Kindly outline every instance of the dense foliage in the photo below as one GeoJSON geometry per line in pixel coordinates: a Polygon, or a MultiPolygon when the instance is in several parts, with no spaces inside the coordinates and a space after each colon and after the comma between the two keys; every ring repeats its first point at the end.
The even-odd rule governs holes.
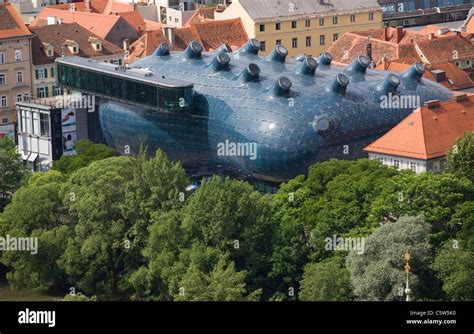
{"type": "Polygon", "coordinates": [[[149,160],[143,150],[138,155],[117,157],[105,148],[86,143],[78,146],[78,156],[55,163],[55,170],[32,176],[14,195],[11,202],[0,216],[0,235],[38,238],[39,246],[37,255],[19,251],[1,251],[0,262],[8,268],[7,278],[13,288],[58,289],[67,294],[65,300],[184,300],[188,301],[219,300],[231,301],[276,300],[403,300],[406,278],[404,253],[410,252],[410,284],[414,300],[473,300],[474,205],[474,188],[469,170],[470,137],[466,136],[458,145],[457,157],[448,156],[449,169],[442,174],[401,172],[370,160],[346,161],[332,160],[311,166],[306,177],[300,176],[282,185],[276,195],[261,194],[246,182],[216,176],[203,181],[196,191],[186,189],[191,183],[180,164],[170,162],[161,150],[149,160]]]}

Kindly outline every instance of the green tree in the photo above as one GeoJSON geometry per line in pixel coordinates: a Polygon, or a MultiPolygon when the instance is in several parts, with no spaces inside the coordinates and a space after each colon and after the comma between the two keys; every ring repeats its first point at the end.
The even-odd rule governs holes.
{"type": "Polygon", "coordinates": [[[87,294],[107,295],[118,296],[126,290],[122,286],[130,269],[134,267],[133,259],[135,254],[130,249],[129,231],[132,229],[133,223],[125,218],[123,213],[127,184],[132,178],[132,157],[115,157],[94,162],[88,166],[77,171],[70,177],[69,181],[63,188],[62,195],[76,221],[74,237],[69,239],[64,255],[60,261],[60,265],[71,278],[76,288],[87,294]]]}
{"type": "Polygon", "coordinates": [[[416,174],[409,172],[404,172],[399,175],[387,181],[380,194],[373,202],[371,211],[368,218],[373,224],[383,221],[392,221],[403,215],[414,216],[422,216],[428,223],[432,224],[432,235],[434,244],[438,245],[441,241],[445,240],[449,237],[454,237],[460,226],[451,224],[451,219],[458,205],[462,204],[466,201],[472,200],[474,193],[474,188],[472,182],[466,178],[460,177],[446,173],[439,175],[428,172],[429,173],[416,174]]]}
{"type": "Polygon", "coordinates": [[[468,178],[474,182],[474,132],[466,132],[462,138],[458,138],[453,148],[447,153],[446,166],[446,172],[452,173],[460,176],[464,176],[468,178]]]}
{"type": "Polygon", "coordinates": [[[234,263],[231,260],[228,264],[225,256],[220,256],[218,262],[210,273],[204,273],[194,264],[191,265],[181,281],[179,291],[175,296],[175,300],[180,301],[233,301],[258,300],[261,290],[255,291],[247,295],[245,279],[246,273],[245,271],[236,272],[234,263]]]}
{"type": "Polygon", "coordinates": [[[273,196],[274,212],[274,218],[277,226],[276,239],[272,259],[273,268],[270,275],[280,296],[286,298],[289,287],[297,289],[302,277],[304,265],[309,262],[318,262],[333,254],[325,250],[325,239],[334,235],[343,236],[350,234],[354,236],[365,235],[373,231],[378,224],[367,219],[369,215],[373,201],[380,193],[389,179],[397,175],[397,171],[370,160],[364,159],[356,161],[344,161],[332,160],[311,166],[306,180],[300,176],[281,186],[279,192],[273,196]]]}
{"type": "Polygon", "coordinates": [[[474,301],[474,251],[460,248],[457,243],[450,240],[442,247],[436,258],[433,266],[439,278],[442,280],[443,284],[442,289],[450,300],[465,301],[474,301]]]}
{"type": "Polygon", "coordinates": [[[68,239],[72,232],[70,218],[60,196],[60,190],[66,181],[66,177],[57,171],[50,171],[46,173],[36,173],[29,179],[28,183],[16,192],[11,203],[5,209],[0,218],[0,235],[4,236],[8,235],[25,238],[38,238],[38,254],[32,254],[28,252],[11,251],[1,252],[1,262],[8,266],[10,270],[7,275],[10,285],[15,288],[25,287],[45,290],[55,287],[65,287],[67,280],[63,271],[57,266],[57,260],[62,256],[68,239]]]}
{"type": "Polygon", "coordinates": [[[335,256],[318,263],[310,263],[305,266],[303,278],[300,284],[299,300],[303,301],[350,301],[352,298],[352,291],[349,273],[345,267],[343,258],[335,256]]]}
{"type": "Polygon", "coordinates": [[[53,163],[52,169],[60,171],[64,174],[70,174],[76,171],[81,168],[88,166],[90,163],[118,155],[114,150],[103,144],[97,144],[92,142],[88,140],[83,139],[76,142],[76,154],[72,155],[64,155],[58,160],[53,163]]]}
{"type": "Polygon", "coordinates": [[[396,223],[387,223],[375,230],[372,235],[365,240],[365,249],[362,255],[352,250],[347,257],[346,266],[350,274],[354,295],[361,300],[377,300],[386,301],[402,299],[405,286],[404,255],[407,251],[411,256],[410,287],[413,291],[414,300],[425,295],[423,284],[432,286],[433,282],[423,282],[419,277],[424,277],[432,257],[428,234],[431,226],[420,217],[401,217],[396,223]]]}
{"type": "Polygon", "coordinates": [[[250,184],[240,181],[229,179],[222,180],[218,177],[213,177],[208,181],[204,181],[201,186],[189,200],[183,210],[182,227],[189,243],[201,242],[224,253],[230,254],[230,260],[234,262],[237,270],[248,270],[247,284],[251,291],[261,287],[265,287],[267,274],[271,268],[269,262],[272,251],[272,242],[274,230],[274,226],[271,215],[271,206],[270,199],[255,191],[250,184]]]}
{"type": "Polygon", "coordinates": [[[17,152],[15,143],[7,136],[0,139],[0,211],[3,211],[4,207],[9,203],[13,194],[21,185],[25,183],[30,174],[29,169],[21,159],[20,155],[17,152]]]}

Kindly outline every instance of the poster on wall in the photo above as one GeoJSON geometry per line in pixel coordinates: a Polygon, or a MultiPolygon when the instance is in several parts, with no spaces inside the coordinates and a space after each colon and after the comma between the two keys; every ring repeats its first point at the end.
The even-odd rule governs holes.
{"type": "Polygon", "coordinates": [[[9,136],[13,141],[15,138],[15,125],[13,124],[9,124],[5,125],[0,125],[0,137],[2,138],[5,136],[9,136]]]}
{"type": "Polygon", "coordinates": [[[76,153],[75,149],[77,137],[76,136],[76,111],[70,108],[61,110],[61,117],[63,145],[63,155],[71,155],[76,153]]]}

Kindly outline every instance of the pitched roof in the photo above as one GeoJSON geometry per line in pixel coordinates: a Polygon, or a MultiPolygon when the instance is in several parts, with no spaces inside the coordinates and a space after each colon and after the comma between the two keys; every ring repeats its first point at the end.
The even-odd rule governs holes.
{"type": "MultiPolygon", "coordinates": [[[[111,0],[90,0],[90,6],[91,12],[101,14],[107,14],[124,12],[133,11],[134,7],[128,4],[118,2],[111,0]]],[[[85,2],[75,2],[73,3],[68,3],[56,5],[48,6],[48,8],[58,9],[65,10],[69,10],[73,5],[76,11],[85,12],[87,7],[85,2]]]]}
{"type": "Polygon", "coordinates": [[[235,19],[194,23],[192,26],[196,28],[197,32],[200,37],[204,47],[207,50],[216,49],[224,43],[228,44],[230,46],[239,47],[246,43],[248,36],[240,18],[235,19]]]}
{"type": "Polygon", "coordinates": [[[0,5],[0,38],[9,38],[23,36],[32,36],[31,32],[27,28],[18,14],[10,3],[4,3],[0,5]]]}
{"type": "Polygon", "coordinates": [[[301,17],[303,14],[308,16],[322,14],[333,14],[343,12],[358,12],[364,10],[380,10],[381,8],[376,0],[323,0],[319,1],[297,0],[267,0],[263,1],[247,0],[239,0],[242,6],[254,21],[267,20],[267,19],[282,18],[301,17]]]}
{"type": "Polygon", "coordinates": [[[146,24],[142,16],[141,15],[138,11],[127,11],[129,12],[124,12],[118,13],[116,14],[122,17],[133,27],[139,32],[142,32],[146,30],[146,24]]]}
{"type": "Polygon", "coordinates": [[[449,61],[468,59],[474,58],[474,49],[470,41],[461,36],[448,36],[446,37],[435,38],[417,42],[417,47],[421,52],[426,62],[433,64],[449,61]],[[456,60],[455,58],[456,53],[456,60]]]}
{"type": "MultiPolygon", "coordinates": [[[[117,54],[121,54],[122,50],[113,44],[97,36],[74,22],[70,24],[49,25],[42,27],[32,27],[31,30],[35,35],[32,42],[32,59],[34,65],[39,65],[53,63],[56,58],[62,55],[62,44],[69,40],[78,43],[79,48],[79,52],[78,56],[88,58],[105,56],[117,54]],[[89,40],[91,38],[100,40],[102,43],[101,51],[96,51],[89,40]],[[54,57],[48,57],[44,51],[44,44],[50,44],[54,49],[54,57]]],[[[69,48],[64,48],[64,54],[67,56],[72,55],[69,48]]]]}
{"type": "Polygon", "coordinates": [[[106,15],[84,12],[71,12],[66,10],[50,8],[47,7],[41,11],[39,15],[34,19],[30,25],[30,27],[41,26],[46,24],[47,17],[50,16],[61,18],[64,23],[77,23],[88,30],[100,37],[105,38],[119,21],[122,20],[121,16],[111,15],[106,15]]]}
{"type": "MultiPolygon", "coordinates": [[[[174,28],[175,38],[175,43],[171,46],[174,51],[184,50],[191,41],[195,40],[201,43],[206,51],[216,49],[224,43],[228,45],[233,49],[241,47],[248,39],[247,35],[240,18],[235,19],[194,23],[190,27],[180,28],[174,28]]],[[[151,55],[162,42],[170,42],[164,35],[162,28],[147,31],[136,41],[130,47],[131,53],[128,61],[132,62],[140,58],[151,55]]]]}
{"type": "Polygon", "coordinates": [[[372,48],[372,58],[375,64],[390,60],[417,56],[417,54],[413,44],[405,43],[395,43],[391,41],[386,41],[379,38],[382,31],[381,29],[363,32],[345,33],[332,43],[328,50],[329,53],[333,56],[333,60],[336,62],[347,64],[351,62],[357,56],[361,54],[366,54],[367,45],[369,42],[369,36],[371,36],[370,41],[372,48]]]}
{"type": "MultiPolygon", "coordinates": [[[[450,62],[445,62],[434,65],[436,66],[428,65],[426,66],[428,70],[424,73],[424,78],[434,81],[436,81],[436,77],[432,72],[436,70],[443,70],[446,74],[446,79],[440,82],[439,83],[449,89],[456,90],[464,89],[474,87],[474,81],[472,81],[467,72],[450,62]]],[[[420,61],[420,59],[415,57],[411,57],[407,58],[403,58],[394,60],[381,64],[376,67],[377,70],[386,70],[397,73],[401,73],[405,71],[415,62],[420,61]]]]}
{"type": "Polygon", "coordinates": [[[200,8],[197,10],[195,12],[186,22],[184,26],[184,27],[188,27],[192,25],[191,24],[195,23],[204,22],[212,20],[214,20],[214,13],[216,9],[216,7],[211,7],[209,8],[200,8]]]}
{"type": "Polygon", "coordinates": [[[169,43],[168,39],[164,35],[161,29],[157,30],[145,32],[139,39],[130,45],[130,49],[131,51],[128,59],[126,61],[130,63],[141,58],[152,54],[161,43],[164,42],[169,43]]]}
{"type": "Polygon", "coordinates": [[[175,43],[174,47],[178,49],[185,49],[191,41],[195,40],[199,42],[203,45],[203,43],[197,29],[193,26],[192,27],[176,29],[175,32],[175,43]]]}
{"type": "Polygon", "coordinates": [[[365,151],[371,152],[425,160],[444,156],[449,149],[453,146],[457,138],[462,137],[465,133],[474,131],[474,95],[469,96],[463,95],[448,101],[439,103],[435,106],[430,107],[426,104],[411,114],[386,134],[365,148],[365,151]]]}

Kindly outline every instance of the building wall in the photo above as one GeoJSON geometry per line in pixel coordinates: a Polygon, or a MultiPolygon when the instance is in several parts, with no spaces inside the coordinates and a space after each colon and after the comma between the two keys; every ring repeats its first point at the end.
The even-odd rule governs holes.
{"type": "Polygon", "coordinates": [[[338,15],[336,14],[332,15],[326,14],[316,17],[310,18],[302,17],[296,20],[297,28],[292,28],[292,21],[284,18],[276,19],[265,22],[254,22],[239,2],[234,2],[222,13],[216,13],[216,20],[228,19],[240,17],[249,37],[255,38],[264,44],[264,49],[261,54],[266,55],[272,50],[278,41],[288,49],[290,58],[301,53],[317,56],[328,49],[335,37],[342,36],[345,32],[362,31],[380,28],[382,27],[382,10],[373,11],[373,19],[369,21],[369,12],[363,12],[351,14],[338,15]],[[310,45],[306,47],[306,39],[308,36],[311,40],[310,45]],[[280,30],[276,30],[276,23],[280,23],[281,26],[280,30]],[[351,15],[355,15],[355,21],[351,23],[351,15]],[[333,17],[337,16],[337,23],[333,24],[333,17]],[[320,18],[324,20],[324,26],[319,24],[320,18]],[[310,20],[310,26],[306,27],[306,20],[310,20]],[[260,26],[265,25],[265,31],[261,31],[260,26]],[[293,39],[296,39],[297,46],[293,45],[293,39]],[[319,40],[324,36],[324,44],[319,40]]]}
{"type": "Polygon", "coordinates": [[[122,18],[121,18],[110,31],[105,38],[108,41],[121,48],[123,47],[123,40],[126,39],[130,40],[132,42],[138,38],[138,34],[136,30],[122,18]]]}
{"type": "MultiPolygon", "coordinates": [[[[62,93],[57,88],[56,78],[57,72],[56,62],[48,64],[40,65],[32,65],[32,75],[33,79],[32,90],[32,97],[37,98],[51,97],[62,93]],[[44,75],[46,72],[46,76],[44,75]]],[[[119,65],[123,65],[123,54],[117,54],[108,56],[93,58],[97,60],[101,60],[105,62],[112,63],[119,65]]]]}
{"type": "Polygon", "coordinates": [[[31,38],[14,38],[6,40],[0,40],[0,54],[0,58],[4,58],[4,63],[0,65],[0,75],[4,75],[6,79],[6,84],[0,85],[0,125],[15,123],[16,119],[15,105],[17,100],[17,96],[26,97],[31,95],[31,38]],[[15,58],[16,51],[21,52],[21,60],[17,61],[15,58]],[[22,80],[20,83],[17,79],[17,72],[22,72],[22,80]],[[2,101],[6,101],[6,106],[4,106],[2,101]]]}
{"type": "Polygon", "coordinates": [[[383,164],[389,166],[397,167],[397,161],[398,163],[398,170],[411,170],[417,173],[427,172],[427,161],[425,160],[396,156],[375,153],[369,152],[369,159],[374,160],[379,160],[383,164]]]}

